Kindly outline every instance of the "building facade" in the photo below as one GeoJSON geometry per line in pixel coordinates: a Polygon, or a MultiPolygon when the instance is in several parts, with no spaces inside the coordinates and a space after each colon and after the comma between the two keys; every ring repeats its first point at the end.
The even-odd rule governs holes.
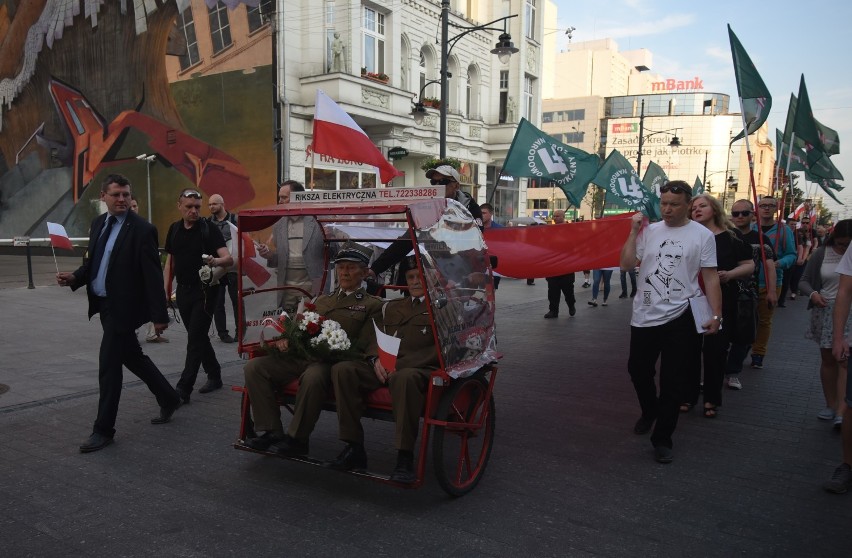
{"type": "Polygon", "coordinates": [[[375,168],[310,152],[316,91],[321,89],[348,113],[387,157],[389,151],[408,153],[392,163],[406,174],[393,180],[392,186],[423,184],[426,180],[421,166],[439,156],[440,102],[447,105],[447,156],[459,160],[465,189],[482,202],[491,197],[511,216],[525,203],[520,187],[504,181],[494,193],[500,167],[521,116],[540,125],[542,48],[544,0],[373,0],[290,0],[262,1],[254,8],[241,5],[230,11],[221,1],[211,9],[204,0],[192,0],[178,19],[178,27],[187,44],[186,54],[169,61],[170,81],[192,80],[220,72],[249,71],[262,66],[272,66],[276,93],[269,107],[275,129],[279,179],[292,178],[326,189],[375,187],[377,179],[375,168]],[[470,28],[515,14],[505,25],[519,51],[504,65],[492,53],[504,23],[497,23],[498,30],[477,30],[453,40],[470,28]],[[441,45],[441,14],[446,5],[449,11],[448,99],[440,99],[441,45]],[[414,101],[425,103],[427,115],[419,125],[410,116],[414,101]]]}

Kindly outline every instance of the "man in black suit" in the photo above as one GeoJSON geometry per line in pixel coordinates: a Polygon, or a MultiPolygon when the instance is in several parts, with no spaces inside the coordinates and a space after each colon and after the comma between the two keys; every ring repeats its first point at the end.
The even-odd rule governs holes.
{"type": "Polygon", "coordinates": [[[101,450],[113,442],[114,428],[123,383],[122,364],[141,379],[155,396],[160,407],[160,414],[151,420],[152,424],[168,423],[181,402],[177,393],[151,360],[142,351],[135,334],[135,329],[152,320],[156,331],[160,333],[168,327],[165,293],[163,287],[156,228],[130,210],[131,188],[129,181],[121,175],[109,175],[102,184],[100,198],[107,206],[107,213],[94,219],[90,228],[89,257],[77,271],[56,273],[58,284],[76,290],[85,284],[89,303],[88,317],[99,314],[103,329],[99,358],[99,383],[100,393],[98,411],[91,436],[79,447],[83,453],[101,450]]]}

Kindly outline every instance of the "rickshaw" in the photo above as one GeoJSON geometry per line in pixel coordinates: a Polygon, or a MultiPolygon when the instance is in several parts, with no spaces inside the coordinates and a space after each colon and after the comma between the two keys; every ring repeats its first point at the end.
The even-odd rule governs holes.
{"type": "MultiPolygon", "coordinates": [[[[433,467],[441,488],[454,497],[465,495],[477,485],[484,474],[491,451],[495,425],[494,386],[498,358],[494,318],[495,309],[492,270],[480,229],[463,205],[443,197],[442,187],[396,188],[368,190],[294,192],[290,204],[241,211],[237,221],[242,240],[239,245],[241,318],[244,327],[239,342],[239,351],[253,357],[264,353],[262,319],[281,313],[278,304],[282,291],[295,291],[307,297],[309,293],[285,284],[278,286],[275,277],[258,286],[247,276],[246,267],[266,263],[261,257],[250,262],[253,242],[264,242],[275,222],[287,215],[315,218],[322,228],[326,262],[322,293],[332,291],[334,275],[330,262],[337,247],[350,240],[376,248],[399,251],[401,257],[413,252],[426,292],[430,320],[440,367],[430,375],[422,417],[415,468],[416,480],[413,484],[399,484],[389,480],[389,475],[371,472],[348,472],[400,487],[415,488],[423,485],[429,444],[431,440],[433,467]]],[[[390,391],[384,386],[368,395],[364,417],[393,422],[390,391]]],[[[249,394],[243,386],[233,388],[242,393],[241,422],[235,449],[274,455],[278,454],[258,451],[246,446],[244,441],[254,435],[249,394]]],[[[278,392],[279,404],[292,413],[299,381],[293,381],[278,392]]],[[[385,285],[383,295],[400,297],[405,285],[385,285]]],[[[320,466],[323,462],[312,457],[278,457],[320,466]]],[[[324,408],[334,412],[335,406],[330,392],[324,408]]]]}

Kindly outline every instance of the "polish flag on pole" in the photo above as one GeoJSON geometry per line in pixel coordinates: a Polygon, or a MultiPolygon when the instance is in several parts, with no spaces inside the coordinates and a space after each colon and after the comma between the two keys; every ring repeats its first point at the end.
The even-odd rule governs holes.
{"type": "Polygon", "coordinates": [[[811,218],[814,218],[816,214],[815,208],[809,207],[808,204],[803,202],[792,212],[788,216],[788,218],[796,220],[800,220],[800,218],[806,214],[811,218]]]}
{"type": "Polygon", "coordinates": [[[70,239],[63,225],[55,223],[47,222],[48,231],[52,247],[61,249],[74,250],[70,239]]]}
{"type": "Polygon", "coordinates": [[[312,147],[314,153],[332,156],[337,158],[371,165],[379,169],[381,182],[385,184],[395,177],[404,174],[385,159],[381,152],[366,134],[348,114],[321,90],[317,90],[313,128],[313,136],[312,147]]]}
{"type": "Polygon", "coordinates": [[[386,370],[391,371],[395,370],[397,357],[399,350],[401,339],[386,334],[381,331],[376,324],[373,319],[378,348],[378,355],[381,363],[386,370]]]}
{"type": "MultiPolygon", "coordinates": [[[[249,278],[257,287],[262,287],[271,278],[271,274],[262,263],[258,262],[259,257],[256,250],[253,239],[246,233],[239,234],[237,228],[234,224],[229,222],[232,239],[241,238],[243,246],[242,270],[245,276],[249,278]]],[[[231,249],[231,254],[235,261],[238,261],[237,244],[232,242],[231,249]]]]}

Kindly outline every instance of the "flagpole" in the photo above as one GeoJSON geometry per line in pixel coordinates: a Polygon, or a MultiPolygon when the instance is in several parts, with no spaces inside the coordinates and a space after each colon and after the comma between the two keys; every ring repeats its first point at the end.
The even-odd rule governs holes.
{"type": "Polygon", "coordinates": [[[55,250],[51,242],[51,248],[53,255],[54,260],[57,274],[59,274],[58,262],[55,254],[55,250]]]}

